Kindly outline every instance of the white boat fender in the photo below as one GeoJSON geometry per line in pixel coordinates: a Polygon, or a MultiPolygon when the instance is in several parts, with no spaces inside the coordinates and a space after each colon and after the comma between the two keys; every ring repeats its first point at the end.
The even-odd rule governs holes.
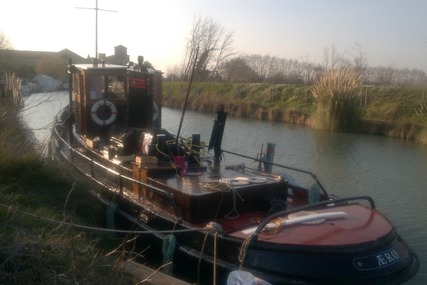
{"type": "Polygon", "coordinates": [[[267,183],[267,179],[263,177],[248,177],[248,180],[250,183],[259,184],[267,183]]]}
{"type": "Polygon", "coordinates": [[[234,186],[241,186],[251,184],[249,183],[256,184],[260,184],[267,183],[267,179],[263,177],[236,177],[234,178],[224,178],[219,180],[220,183],[223,183],[228,184],[234,186]]]}
{"type": "MultiPolygon", "coordinates": [[[[278,218],[273,221],[269,223],[264,227],[263,231],[276,230],[286,226],[300,223],[311,222],[318,220],[324,220],[330,218],[338,218],[347,216],[347,212],[329,212],[323,213],[307,212],[303,212],[309,214],[304,214],[299,216],[295,215],[296,216],[288,219],[278,218]]],[[[246,235],[250,235],[256,231],[257,227],[252,227],[241,232],[246,235]]],[[[299,213],[294,213],[297,214],[299,213]]]]}
{"type": "Polygon", "coordinates": [[[236,270],[231,272],[228,276],[227,281],[227,285],[271,285],[270,283],[254,276],[250,273],[246,271],[245,271],[236,270]]]}
{"type": "Polygon", "coordinates": [[[237,177],[235,178],[223,178],[218,181],[221,183],[222,183],[233,186],[242,186],[250,184],[246,177],[237,177]]]}
{"type": "Polygon", "coordinates": [[[102,126],[107,125],[113,123],[117,116],[117,109],[115,105],[111,102],[107,100],[103,99],[98,101],[92,106],[91,111],[91,117],[93,121],[97,124],[102,126]],[[109,118],[104,120],[98,117],[98,110],[101,106],[105,106],[109,108],[111,113],[110,117],[109,118]]]}

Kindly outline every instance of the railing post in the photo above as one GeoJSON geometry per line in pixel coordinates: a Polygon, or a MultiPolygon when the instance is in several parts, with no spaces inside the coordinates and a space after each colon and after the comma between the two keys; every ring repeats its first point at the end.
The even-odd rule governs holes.
{"type": "Polygon", "coordinates": [[[122,173],[122,169],[120,166],[119,179],[119,188],[120,194],[123,194],[123,182],[122,173]]]}
{"type": "Polygon", "coordinates": [[[95,176],[94,171],[94,162],[92,158],[90,161],[90,173],[91,177],[94,177],[95,176]]]}

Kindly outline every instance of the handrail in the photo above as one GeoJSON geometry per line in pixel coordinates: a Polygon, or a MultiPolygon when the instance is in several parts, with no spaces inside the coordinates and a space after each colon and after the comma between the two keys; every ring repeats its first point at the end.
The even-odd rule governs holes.
{"type": "Polygon", "coordinates": [[[275,163],[260,159],[233,152],[225,150],[222,150],[222,152],[242,157],[256,161],[266,163],[275,166],[306,174],[312,177],[316,183],[320,188],[324,195],[329,196],[326,190],[319,180],[315,174],[309,171],[293,167],[275,163]]]}
{"type": "MultiPolygon", "coordinates": [[[[94,164],[97,167],[101,168],[110,173],[118,177],[119,177],[119,185],[116,186],[121,187],[122,183],[122,178],[130,182],[135,183],[148,188],[164,196],[165,196],[174,212],[175,215],[179,222],[181,222],[182,218],[175,201],[173,194],[160,188],[154,186],[140,181],[127,176],[122,174],[121,173],[109,168],[89,157],[78,151],[74,148],[64,139],[62,137],[58,132],[57,128],[60,124],[56,123],[60,120],[59,119],[57,114],[54,121],[53,131],[54,131],[57,138],[61,140],[64,145],[69,148],[72,154],[76,154],[83,158],[91,163],[91,168],[94,164]]],[[[93,170],[90,177],[94,178],[93,170]]],[[[62,111],[58,113],[62,115],[62,111]]]]}
{"type": "Polygon", "coordinates": [[[262,231],[266,225],[274,219],[282,216],[286,216],[290,214],[306,210],[324,207],[340,206],[338,205],[352,201],[361,200],[366,200],[369,202],[372,209],[375,209],[376,207],[374,200],[369,196],[355,196],[353,197],[335,198],[315,203],[306,205],[288,210],[281,211],[273,214],[264,218],[257,228],[253,234],[253,238],[256,240],[258,236],[262,231]]]}

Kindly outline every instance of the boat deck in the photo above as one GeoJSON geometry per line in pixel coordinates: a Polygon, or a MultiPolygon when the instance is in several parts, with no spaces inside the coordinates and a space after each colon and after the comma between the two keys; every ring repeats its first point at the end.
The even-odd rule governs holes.
{"type": "MultiPolygon", "coordinates": [[[[261,175],[252,170],[244,169],[238,171],[225,167],[216,167],[196,168],[190,169],[183,175],[178,175],[176,168],[170,164],[166,163],[164,164],[150,164],[133,165],[134,178],[164,190],[172,194],[184,220],[190,223],[201,223],[214,220],[220,217],[237,215],[241,212],[252,212],[263,211],[267,212],[275,203],[286,202],[287,190],[285,181],[278,176],[266,175],[261,175]]],[[[155,194],[141,186],[137,185],[133,188],[141,193],[144,198],[149,198],[155,194]]]]}
{"type": "Polygon", "coordinates": [[[61,154],[69,160],[73,159],[73,165],[82,171],[111,189],[122,193],[138,203],[153,202],[159,203],[166,212],[174,215],[170,202],[171,198],[175,201],[178,212],[184,221],[195,225],[217,220],[218,219],[238,216],[246,212],[256,213],[261,212],[267,213],[271,208],[278,204],[285,205],[287,197],[287,183],[279,176],[260,173],[253,169],[207,163],[205,167],[196,167],[188,168],[185,174],[179,175],[180,168],[172,163],[165,162],[138,164],[131,158],[127,157],[108,159],[105,155],[86,146],[81,139],[80,146],[71,150],[67,147],[62,148],[61,154]]]}

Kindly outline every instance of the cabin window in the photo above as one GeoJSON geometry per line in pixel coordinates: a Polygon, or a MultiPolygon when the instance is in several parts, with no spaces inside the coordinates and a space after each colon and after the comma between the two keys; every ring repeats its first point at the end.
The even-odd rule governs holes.
{"type": "Polygon", "coordinates": [[[125,82],[123,77],[119,76],[108,76],[106,81],[108,84],[108,93],[106,94],[106,98],[124,99],[125,90],[124,87],[125,86],[124,82],[125,82]]]}
{"type": "Polygon", "coordinates": [[[89,87],[90,95],[90,99],[102,99],[103,96],[102,96],[105,91],[104,77],[102,76],[91,76],[90,78],[89,87]]]}
{"type": "Polygon", "coordinates": [[[124,78],[120,76],[110,75],[112,76],[103,75],[98,76],[92,76],[90,79],[90,99],[96,100],[103,99],[124,99],[125,89],[124,78]]]}

